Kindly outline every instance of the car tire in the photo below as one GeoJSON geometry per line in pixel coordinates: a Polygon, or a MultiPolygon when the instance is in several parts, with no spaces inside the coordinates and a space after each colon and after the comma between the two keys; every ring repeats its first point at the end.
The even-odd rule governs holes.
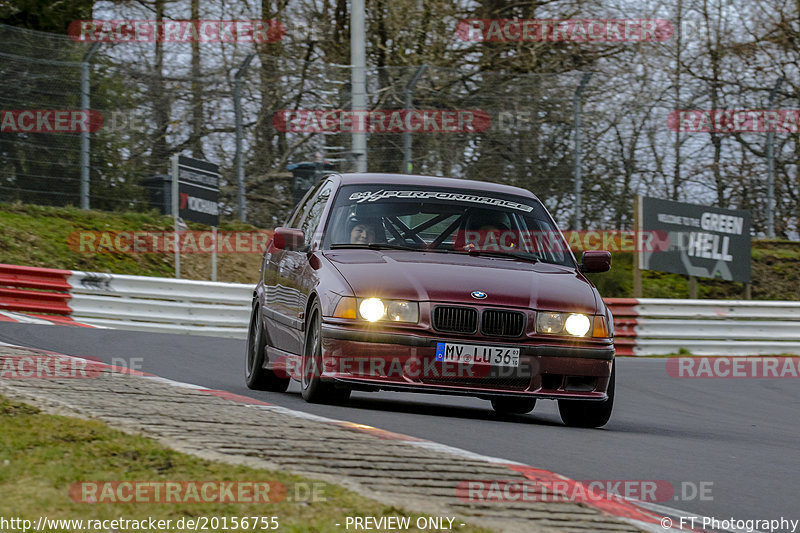
{"type": "Polygon", "coordinates": [[[249,389],[276,392],[285,392],[289,386],[290,378],[281,378],[272,370],[263,368],[267,343],[267,335],[260,314],[260,306],[254,304],[248,330],[245,372],[246,383],[249,389]]]}
{"type": "Polygon", "coordinates": [[[526,414],[532,411],[536,404],[536,398],[519,398],[500,397],[491,399],[492,408],[499,414],[526,414]]]}
{"type": "Polygon", "coordinates": [[[571,427],[592,428],[597,428],[605,425],[610,419],[613,408],[615,389],[615,385],[616,363],[612,369],[608,390],[608,398],[601,402],[596,402],[569,400],[558,400],[558,405],[560,416],[564,424],[571,427]]]}
{"type": "Polygon", "coordinates": [[[321,310],[316,300],[310,309],[306,326],[306,332],[301,362],[301,394],[304,400],[310,403],[344,403],[349,399],[351,391],[346,388],[338,388],[332,383],[326,383],[321,379],[322,367],[322,344],[321,321],[321,310]]]}

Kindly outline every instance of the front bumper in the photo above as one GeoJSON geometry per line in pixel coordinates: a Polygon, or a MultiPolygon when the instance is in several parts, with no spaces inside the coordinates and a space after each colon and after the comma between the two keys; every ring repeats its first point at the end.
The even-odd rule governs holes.
{"type": "Polygon", "coordinates": [[[530,338],[514,343],[483,338],[463,338],[431,334],[378,332],[331,324],[322,324],[323,379],[339,382],[353,388],[452,394],[484,397],[517,396],[558,399],[605,400],[615,352],[612,342],[544,342],[530,338]],[[520,367],[492,367],[484,365],[459,364],[436,361],[436,344],[443,341],[466,344],[482,344],[520,349],[520,367]]]}

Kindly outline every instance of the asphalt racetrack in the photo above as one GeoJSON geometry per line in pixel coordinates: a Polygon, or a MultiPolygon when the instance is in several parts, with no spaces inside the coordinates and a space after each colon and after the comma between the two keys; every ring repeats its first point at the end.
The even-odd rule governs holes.
{"type": "Polygon", "coordinates": [[[140,365],[137,369],[171,379],[237,393],[296,410],[364,424],[546,469],[580,480],[667,480],[675,489],[675,499],[660,504],[719,519],[800,519],[798,484],[800,476],[800,390],[797,379],[675,379],[665,372],[666,359],[618,359],[616,406],[610,423],[602,429],[575,429],[562,426],[554,401],[540,400],[532,414],[503,418],[494,414],[488,401],[453,396],[355,392],[347,406],[314,405],[303,402],[296,382],[283,394],[252,391],[245,387],[243,373],[245,342],[240,340],[58,326],[0,323],[0,341],[78,356],[90,356],[112,364],[114,358],[124,358],[127,365],[140,365]],[[710,491],[710,499],[692,495],[702,486],[710,491]]]}

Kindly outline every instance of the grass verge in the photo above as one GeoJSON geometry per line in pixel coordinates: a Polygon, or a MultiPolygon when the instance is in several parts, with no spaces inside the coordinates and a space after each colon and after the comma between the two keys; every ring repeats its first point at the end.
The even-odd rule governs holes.
{"type": "MultiPolygon", "coordinates": [[[[788,241],[753,241],[751,254],[752,290],[752,298],[758,300],[800,300],[800,275],[796,266],[800,260],[800,242],[788,241]]],[[[588,275],[603,297],[631,297],[633,293],[633,253],[613,253],[611,272],[588,275]]],[[[643,298],[689,298],[688,276],[654,271],[642,271],[643,298]]],[[[698,298],[703,299],[740,299],[744,297],[745,288],[743,283],[709,279],[698,278],[698,298]]],[[[580,252],[575,252],[576,257],[580,258],[580,252]]]]}
{"type": "MultiPolygon", "coordinates": [[[[102,423],[42,413],[35,407],[0,396],[0,518],[20,517],[36,522],[40,516],[56,519],[108,520],[117,519],[171,519],[175,525],[180,518],[227,517],[230,526],[232,517],[278,517],[279,531],[304,532],[343,531],[346,516],[411,516],[411,525],[422,515],[379,503],[337,486],[284,473],[208,461],[172,450],[147,437],[123,433],[102,423]],[[95,481],[266,481],[282,483],[287,489],[287,500],[275,503],[76,503],[70,496],[70,488],[74,482],[95,481]],[[306,496],[310,487],[315,487],[316,499],[306,496]]],[[[453,530],[474,533],[489,531],[467,525],[453,530]]],[[[47,531],[79,531],[75,527],[67,529],[51,528],[47,531]]],[[[176,526],[163,531],[181,531],[176,526]]],[[[210,531],[223,531],[221,527],[209,528],[210,531]]],[[[228,531],[246,531],[229,527],[228,531]]]]}
{"type": "MultiPolygon", "coordinates": [[[[16,203],[0,203],[0,263],[52,268],[134,275],[175,277],[174,256],[169,253],[85,253],[70,247],[68,241],[81,231],[142,232],[156,232],[173,231],[172,218],[154,212],[109,212],[16,203]]],[[[249,283],[256,284],[261,258],[261,253],[219,253],[218,258],[218,281],[249,283]]],[[[181,278],[210,280],[211,270],[211,256],[207,253],[181,254],[181,278]]],[[[257,229],[251,225],[229,221],[220,223],[219,231],[247,231],[257,229]]],[[[211,230],[206,226],[189,222],[188,227],[193,230],[211,230]]]]}

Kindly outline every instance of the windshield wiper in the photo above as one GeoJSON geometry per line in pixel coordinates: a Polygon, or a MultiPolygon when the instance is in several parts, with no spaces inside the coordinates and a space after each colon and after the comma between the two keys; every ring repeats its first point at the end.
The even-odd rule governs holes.
{"type": "Polygon", "coordinates": [[[332,244],[331,249],[351,248],[379,250],[384,249],[404,250],[411,251],[419,251],[423,250],[422,248],[403,245],[398,245],[383,243],[353,244],[349,243],[343,243],[339,244],[332,244]]]}
{"type": "Polygon", "coordinates": [[[537,263],[541,260],[536,257],[528,255],[523,255],[517,252],[484,250],[471,249],[467,251],[468,254],[474,256],[492,256],[497,257],[510,258],[533,263],[537,263]]]}

